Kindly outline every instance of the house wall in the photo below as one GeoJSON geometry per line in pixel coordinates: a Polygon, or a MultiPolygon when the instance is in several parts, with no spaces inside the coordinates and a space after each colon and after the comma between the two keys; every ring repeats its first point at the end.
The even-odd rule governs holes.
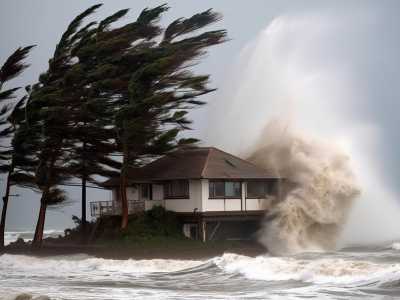
{"type": "Polygon", "coordinates": [[[238,211],[263,210],[268,208],[270,203],[271,203],[271,199],[256,199],[246,198],[246,182],[242,182],[242,190],[241,199],[228,199],[230,198],[222,199],[209,199],[209,181],[205,179],[201,179],[202,191],[202,212],[213,211],[238,211]]]}
{"type": "Polygon", "coordinates": [[[128,201],[138,201],[139,199],[139,189],[135,187],[128,187],[127,190],[127,197],[128,201]]]}
{"type": "Polygon", "coordinates": [[[192,212],[196,209],[198,211],[202,211],[202,186],[200,180],[189,180],[189,199],[164,199],[164,205],[166,209],[178,212],[192,212]]]}
{"type": "Polygon", "coordinates": [[[153,208],[155,206],[161,206],[165,207],[165,203],[163,190],[163,186],[159,184],[153,184],[152,187],[152,200],[145,200],[145,210],[149,210],[153,208]]]}
{"type": "MultiPolygon", "coordinates": [[[[139,190],[135,187],[128,187],[127,190],[127,197],[128,201],[135,201],[139,200],[139,190]]],[[[112,190],[112,200],[118,202],[120,202],[120,200],[118,196],[118,188],[112,190]]]]}
{"type": "MultiPolygon", "coordinates": [[[[246,183],[242,181],[242,192],[241,199],[209,199],[209,180],[205,179],[199,180],[189,180],[189,198],[185,199],[164,199],[163,185],[159,184],[152,184],[152,200],[145,200],[145,209],[148,210],[155,206],[160,205],[164,207],[168,210],[179,212],[193,212],[196,208],[198,212],[225,211],[242,211],[265,210],[270,206],[272,199],[258,199],[246,198],[246,183]]],[[[127,188],[128,200],[139,200],[139,189],[134,187],[127,188]]],[[[116,200],[116,190],[113,190],[113,200],[116,200]]]]}

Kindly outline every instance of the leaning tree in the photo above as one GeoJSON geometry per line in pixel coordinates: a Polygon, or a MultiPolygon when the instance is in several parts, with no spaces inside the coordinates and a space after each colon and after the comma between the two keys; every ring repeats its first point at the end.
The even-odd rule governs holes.
{"type": "Polygon", "coordinates": [[[195,32],[220,19],[220,15],[210,10],[195,15],[188,19],[180,18],[173,22],[165,29],[159,25],[160,15],[168,9],[165,4],[151,9],[144,9],[135,21],[113,29],[111,25],[126,14],[129,10],[121,10],[100,22],[98,27],[87,35],[82,46],[75,52],[86,73],[91,75],[90,82],[86,86],[107,98],[112,105],[113,127],[116,133],[115,140],[118,150],[122,155],[122,165],[120,179],[120,193],[122,205],[122,229],[126,228],[128,219],[128,203],[126,193],[127,172],[130,167],[142,165],[147,159],[164,154],[181,145],[186,145],[196,141],[192,139],[179,139],[178,135],[182,130],[189,129],[190,122],[187,118],[187,111],[205,103],[196,99],[214,90],[207,87],[209,75],[195,75],[189,70],[205,52],[208,47],[225,41],[227,33],[223,30],[209,31],[195,34],[195,32]],[[95,61],[96,68],[92,68],[95,61]]]}
{"type": "Polygon", "coordinates": [[[130,167],[142,165],[144,161],[166,153],[182,145],[191,144],[197,140],[178,138],[182,130],[189,129],[190,121],[187,117],[188,111],[205,103],[196,98],[215,90],[208,87],[209,75],[194,75],[191,69],[210,46],[226,41],[225,30],[203,31],[204,27],[219,20],[221,15],[209,10],[186,19],[179,18],[164,29],[159,24],[160,15],[169,8],[165,5],[143,10],[135,21],[118,27],[111,26],[129,11],[121,10],[99,22],[93,22],[81,27],[83,19],[95,11],[100,5],[95,5],[76,17],[63,35],[49,64],[47,72],[41,75],[38,83],[33,86],[27,105],[25,122],[20,134],[29,136],[29,150],[24,160],[36,163],[35,169],[30,162],[27,168],[15,175],[17,179],[41,191],[41,205],[34,238],[33,246],[41,246],[47,205],[63,202],[65,198],[59,186],[68,182],[73,178],[81,178],[84,198],[85,184],[87,180],[97,183],[95,175],[111,176],[120,168],[120,191],[123,215],[121,227],[126,229],[128,217],[128,203],[126,195],[126,184],[127,172],[130,167]],[[115,153],[122,154],[122,163],[110,158],[115,153]]]}
{"type": "Polygon", "coordinates": [[[6,174],[6,182],[5,187],[0,225],[0,248],[4,247],[4,236],[7,210],[12,182],[11,181],[11,174],[14,172],[15,158],[13,146],[12,140],[20,119],[21,117],[21,111],[24,105],[26,97],[25,96],[18,100],[16,100],[15,94],[19,87],[7,89],[3,90],[4,84],[18,76],[28,65],[24,61],[30,50],[35,46],[26,46],[28,47],[19,48],[12,54],[8,58],[0,69],[0,102],[2,105],[0,111],[0,127],[1,125],[0,136],[1,141],[0,150],[0,172],[6,174]]]}
{"type": "Polygon", "coordinates": [[[101,5],[95,5],[76,17],[70,24],[58,43],[53,56],[50,60],[48,70],[40,76],[38,83],[33,86],[28,102],[27,117],[27,129],[35,138],[31,145],[36,144],[32,149],[33,153],[26,154],[36,158],[36,167],[33,174],[29,168],[27,177],[34,177],[36,187],[41,193],[40,208],[33,241],[33,247],[40,247],[42,242],[47,206],[58,204],[66,200],[64,192],[59,186],[68,182],[74,175],[69,166],[70,153],[76,146],[70,143],[72,139],[70,127],[74,126],[69,114],[75,105],[75,101],[68,92],[69,88],[65,81],[65,74],[78,64],[71,53],[74,46],[81,41],[89,27],[81,27],[82,21],[96,10],[101,5]]]}

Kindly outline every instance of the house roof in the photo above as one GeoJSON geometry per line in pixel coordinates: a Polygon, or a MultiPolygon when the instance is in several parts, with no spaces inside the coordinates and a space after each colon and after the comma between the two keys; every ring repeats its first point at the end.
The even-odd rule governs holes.
{"type": "MultiPolygon", "coordinates": [[[[228,153],[214,147],[197,147],[174,151],[154,161],[143,167],[130,169],[128,173],[128,182],[131,183],[137,182],[156,181],[180,179],[259,179],[276,178],[277,176],[270,172],[247,161],[228,153]]],[[[119,179],[115,178],[107,181],[102,185],[106,186],[115,186],[119,184],[119,179]]]]}

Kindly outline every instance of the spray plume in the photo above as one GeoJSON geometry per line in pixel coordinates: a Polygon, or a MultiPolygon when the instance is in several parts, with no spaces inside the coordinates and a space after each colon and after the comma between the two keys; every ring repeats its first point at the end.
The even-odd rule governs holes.
{"type": "Polygon", "coordinates": [[[358,13],[356,23],[353,13],[339,15],[319,13],[288,15],[276,18],[251,42],[243,49],[225,84],[217,94],[218,100],[209,106],[209,121],[203,139],[209,143],[251,160],[262,166],[272,169],[298,185],[290,189],[283,200],[272,205],[272,213],[278,217],[267,222],[260,238],[272,252],[281,254],[312,250],[320,250],[357,245],[381,244],[400,237],[400,211],[393,188],[385,180],[385,176],[379,168],[383,159],[379,152],[383,137],[381,125],[366,117],[367,104],[363,92],[369,83],[361,66],[378,64],[374,55],[360,55],[371,43],[369,34],[376,26],[374,11],[365,10],[358,13]],[[353,202],[362,189],[361,197],[353,202]]]}
{"type": "Polygon", "coordinates": [[[354,199],[360,194],[349,164],[349,158],[337,147],[322,142],[296,133],[283,123],[278,121],[274,121],[267,125],[249,160],[274,172],[278,177],[285,178],[286,184],[282,182],[281,193],[282,199],[278,199],[269,211],[262,231],[260,235],[260,240],[268,249],[271,253],[280,255],[297,253],[303,251],[313,251],[332,250],[336,247],[335,243],[348,214],[349,209],[354,199]]]}

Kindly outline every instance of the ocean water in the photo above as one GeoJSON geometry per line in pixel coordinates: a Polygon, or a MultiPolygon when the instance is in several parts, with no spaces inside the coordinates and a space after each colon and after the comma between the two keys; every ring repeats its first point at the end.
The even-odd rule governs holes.
{"type": "Polygon", "coordinates": [[[170,260],[166,259],[142,260],[116,260],[96,258],[84,254],[67,256],[39,257],[5,254],[0,257],[0,299],[16,299],[17,295],[26,294],[33,298],[52,299],[272,299],[400,299],[400,242],[385,246],[370,248],[355,248],[329,253],[305,253],[300,255],[281,257],[265,255],[257,257],[251,257],[227,253],[222,256],[204,260],[170,260]]]}
{"type": "MultiPolygon", "coordinates": [[[[19,238],[25,239],[23,240],[25,241],[29,241],[33,240],[34,232],[30,231],[7,231],[6,233],[5,231],[4,239],[5,245],[7,245],[15,241],[19,238]]],[[[51,237],[57,237],[60,235],[64,235],[64,231],[51,229],[52,230],[45,230],[43,234],[44,238],[51,237]]]]}

